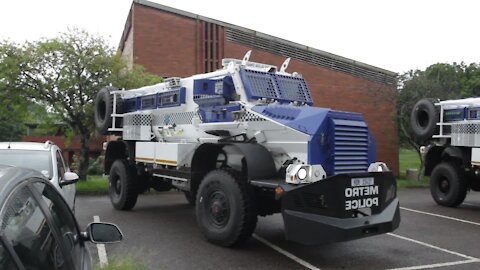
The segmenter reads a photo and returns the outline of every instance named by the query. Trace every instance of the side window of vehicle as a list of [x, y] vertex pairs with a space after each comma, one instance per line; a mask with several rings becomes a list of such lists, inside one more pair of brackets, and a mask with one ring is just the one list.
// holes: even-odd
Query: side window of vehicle
[[62, 155], [61, 154], [58, 150], [56, 153], [57, 167], [59, 179], [63, 179], [66, 170]]
[[59, 228], [62, 236], [62, 240], [67, 250], [72, 257], [72, 259], [75, 265], [80, 265], [81, 249], [80, 233], [77, 228], [76, 222], [73, 215], [68, 206], [54, 188], [49, 185], [39, 182], [33, 184], [33, 187], [38, 190], [41, 196], [47, 205], [53, 219], [55, 226]]
[[21, 262], [26, 269], [69, 269], [69, 264], [64, 256], [61, 248], [58, 244], [55, 237], [55, 233], [49, 225], [47, 219], [33, 195], [28, 188], [25, 186], [14, 192], [6, 203], [1, 218], [1, 226], [0, 231], [4, 238], [9, 242]]

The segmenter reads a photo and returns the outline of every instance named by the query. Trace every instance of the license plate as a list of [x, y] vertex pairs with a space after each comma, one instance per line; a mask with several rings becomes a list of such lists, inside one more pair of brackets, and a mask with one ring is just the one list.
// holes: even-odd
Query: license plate
[[369, 186], [374, 185], [374, 178], [372, 177], [368, 177], [364, 178], [352, 178], [351, 181], [351, 186], [354, 187], [365, 186]]

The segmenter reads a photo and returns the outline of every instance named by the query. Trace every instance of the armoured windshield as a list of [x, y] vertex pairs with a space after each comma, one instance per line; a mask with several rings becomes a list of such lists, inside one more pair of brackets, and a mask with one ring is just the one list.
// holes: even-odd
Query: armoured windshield
[[311, 94], [305, 81], [302, 77], [253, 70], [242, 68], [240, 71], [241, 76], [248, 99], [272, 99], [284, 103], [297, 102], [304, 103], [309, 105], [313, 105]]

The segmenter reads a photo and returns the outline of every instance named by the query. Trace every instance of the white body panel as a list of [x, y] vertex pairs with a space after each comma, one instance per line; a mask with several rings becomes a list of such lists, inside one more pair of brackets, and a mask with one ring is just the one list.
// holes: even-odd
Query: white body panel
[[157, 142], [137, 142], [136, 145], [136, 155], [135, 160], [138, 162], [154, 163], [157, 164], [179, 166], [190, 166], [190, 162], [196, 148], [198, 144], [192, 143], [179, 143]]
[[476, 165], [479, 166], [480, 164], [480, 148], [472, 148], [471, 151], [472, 151], [471, 154], [471, 163], [472, 165]]

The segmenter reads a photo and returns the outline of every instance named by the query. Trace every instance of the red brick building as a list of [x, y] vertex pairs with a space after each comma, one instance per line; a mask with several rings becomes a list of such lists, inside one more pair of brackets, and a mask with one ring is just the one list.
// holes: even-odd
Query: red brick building
[[[67, 143], [66, 136], [34, 136], [28, 135], [22, 137], [22, 141], [27, 142], [38, 142], [43, 143], [47, 141], [51, 141], [58, 146], [62, 150], [63, 156], [66, 162], [71, 166], [73, 159], [73, 155], [79, 157], [80, 153], [80, 140], [76, 137], [71, 140], [71, 142]], [[101, 136], [102, 137], [94, 137], [90, 139], [89, 147], [90, 151], [90, 158], [96, 158], [101, 154], [103, 150], [103, 142], [105, 141], [105, 137]]]
[[309, 85], [316, 106], [363, 113], [377, 142], [377, 159], [386, 162], [398, 175], [398, 137], [395, 119], [396, 113], [395, 92], [396, 84], [395, 73], [342, 57], [255, 31], [144, 0], [134, 0], [126, 22], [119, 49], [129, 62], [142, 65], [150, 72], [166, 77], [176, 76], [185, 77], [195, 74], [213, 71], [221, 67], [221, 59], [226, 58], [242, 58], [248, 50], [253, 50], [251, 60], [257, 62], [279, 65], [288, 57], [292, 57], [287, 71], [296, 71], [302, 74]]

